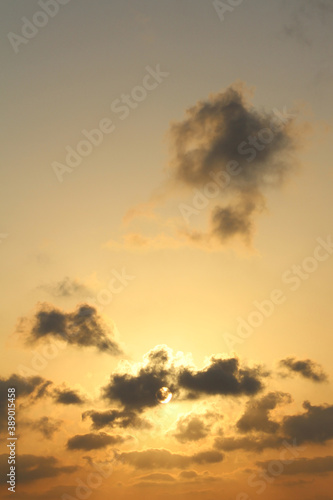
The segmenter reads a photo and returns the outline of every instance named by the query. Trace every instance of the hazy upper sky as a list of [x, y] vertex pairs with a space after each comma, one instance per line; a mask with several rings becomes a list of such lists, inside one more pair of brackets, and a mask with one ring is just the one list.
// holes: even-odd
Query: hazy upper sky
[[[2, 403], [10, 386], [16, 387], [21, 480], [18, 474], [16, 499], [80, 498], [78, 487], [97, 467], [112, 462], [112, 472], [90, 488], [90, 499], [181, 498], [248, 500], [255, 498], [329, 500], [333, 466], [331, 335], [332, 253], [332, 41], [333, 4], [331, 0], [143, 1], [14, 0], [1, 3], [2, 103], [2, 151], [0, 240], [2, 295], [1, 305], [3, 362], [0, 383]], [[169, 404], [160, 404], [156, 392], [165, 385], [174, 394]], [[5, 446], [0, 458], [6, 472], [8, 467]]]

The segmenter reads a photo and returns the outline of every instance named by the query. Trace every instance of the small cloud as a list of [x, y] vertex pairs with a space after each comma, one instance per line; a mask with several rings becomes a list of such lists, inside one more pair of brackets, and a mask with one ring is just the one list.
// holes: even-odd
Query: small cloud
[[181, 471], [179, 475], [180, 478], [187, 479], [193, 479], [197, 477], [198, 477], [198, 473], [196, 471], [190, 470], [192, 471]]
[[86, 401], [85, 397], [81, 396], [77, 391], [70, 389], [65, 388], [65, 389], [56, 388], [53, 393], [53, 397], [54, 397], [56, 403], [59, 403], [65, 405], [80, 405], [86, 402]]
[[72, 279], [66, 276], [64, 279], [55, 283], [42, 285], [39, 287], [54, 297], [62, 297], [83, 296], [89, 294], [91, 290], [87, 286], [75, 279]]
[[114, 445], [123, 443], [130, 438], [117, 435], [110, 435], [101, 431], [100, 433], [90, 433], [82, 435], [76, 435], [71, 438], [67, 441], [67, 448], [70, 450], [83, 450], [87, 451], [104, 448], [108, 446]]
[[202, 419], [198, 416], [194, 415], [195, 416], [190, 415], [182, 417], [177, 421], [177, 428], [174, 436], [179, 442], [184, 443], [194, 441], [198, 441], [206, 437], [209, 433], [209, 428]]
[[80, 347], [86, 347], [93, 346], [102, 352], [106, 352], [113, 355], [118, 355], [122, 352], [119, 346], [113, 337], [113, 332], [103, 321], [96, 308], [86, 304], [79, 304], [74, 312], [65, 312], [49, 304], [43, 304], [39, 304], [36, 312], [33, 318], [23, 318], [20, 323], [19, 327], [19, 331], [25, 335], [27, 344], [33, 344], [45, 340], [49, 340], [55, 338]]
[[142, 475], [139, 479], [142, 481], [165, 482], [174, 482], [175, 480], [175, 478], [169, 474], [163, 473], [153, 473], [143, 476]]
[[27, 421], [20, 422], [20, 425], [28, 427], [33, 430], [39, 432], [47, 439], [52, 439], [54, 434], [59, 430], [63, 421], [58, 419], [54, 419], [50, 417], [44, 416], [35, 421], [31, 421], [27, 420]]
[[280, 361], [279, 364], [281, 367], [287, 369], [289, 372], [298, 374], [302, 376], [315, 382], [325, 382], [329, 379], [327, 375], [319, 364], [310, 359], [298, 360], [293, 357], [289, 357]]
[[30, 404], [41, 398], [46, 394], [47, 389], [52, 383], [39, 376], [25, 377], [19, 375], [13, 374], [7, 378], [0, 378], [0, 431], [6, 427], [7, 419], [7, 408], [8, 388], [15, 388], [15, 396], [19, 401], [23, 398], [29, 398]]
[[139, 416], [137, 412], [129, 410], [125, 410], [111, 409], [112, 410], [99, 411], [91, 410], [85, 411], [82, 415], [83, 420], [90, 416], [92, 423], [92, 428], [96, 430], [101, 429], [105, 427], [113, 427], [128, 428], [130, 427], [138, 429], [149, 429], [153, 426], [148, 420]]

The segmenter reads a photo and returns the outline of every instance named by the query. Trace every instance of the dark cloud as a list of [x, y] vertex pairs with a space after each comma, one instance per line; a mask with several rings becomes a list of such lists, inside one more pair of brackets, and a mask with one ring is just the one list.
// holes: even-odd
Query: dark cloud
[[58, 282], [50, 284], [43, 285], [40, 287], [51, 295], [55, 297], [62, 297], [81, 296], [89, 293], [91, 291], [85, 285], [81, 283], [77, 280], [69, 278], [70, 277], [65, 277], [64, 279]]
[[[104, 398], [111, 402], [118, 402], [128, 411], [140, 412], [160, 404], [156, 395], [158, 390], [162, 387], [168, 387], [173, 395], [173, 401], [178, 397], [185, 400], [198, 398], [204, 395], [253, 395], [259, 392], [263, 387], [261, 379], [265, 375], [260, 368], [251, 368], [241, 367], [237, 358], [223, 359], [212, 357], [208, 366], [201, 370], [197, 370], [180, 364], [175, 365], [170, 350], [165, 346], [157, 346], [145, 356], [145, 363], [137, 368], [137, 373], [114, 373], [111, 377], [110, 383], [101, 390]], [[114, 418], [110, 414], [110, 419]]]
[[[23, 454], [19, 453], [16, 458], [17, 482], [18, 484], [31, 482], [40, 479], [55, 477], [57, 477], [63, 474], [75, 472], [78, 468], [77, 466], [67, 466], [59, 465], [59, 461], [53, 456], [38, 456], [30, 454]], [[8, 455], [3, 453], [0, 457], [1, 470], [6, 470], [8, 464], [7, 463]], [[4, 474], [0, 481], [5, 484], [7, 479]]]
[[[242, 432], [256, 432], [244, 437], [217, 437], [215, 440], [215, 448], [224, 451], [232, 451], [242, 449], [248, 451], [255, 451], [259, 452], [267, 448], [279, 448], [290, 441], [295, 442], [298, 447], [303, 443], [311, 443], [324, 444], [331, 439], [333, 439], [333, 406], [326, 405], [320, 406], [313, 406], [308, 402], [304, 402], [303, 406], [307, 411], [299, 415], [284, 416], [280, 422], [271, 421], [268, 417], [266, 410], [271, 399], [270, 407], [276, 404], [282, 404], [290, 402], [290, 396], [284, 393], [269, 393], [270, 398], [265, 397], [258, 401], [263, 404], [264, 408], [263, 413], [259, 410], [260, 406], [257, 401], [249, 402], [243, 416], [237, 423], [238, 429]], [[276, 395], [272, 399], [271, 394]]]
[[307, 442], [322, 444], [333, 438], [333, 405], [313, 406], [307, 401], [302, 404], [306, 413], [284, 417], [282, 424], [283, 431], [286, 435], [295, 439], [298, 445]]
[[14, 374], [7, 378], [0, 378], [0, 431], [6, 426], [7, 416], [7, 400], [8, 388], [15, 388], [16, 390], [15, 394], [18, 399], [30, 397], [31, 402], [41, 398], [45, 394], [46, 390], [51, 383], [52, 382], [46, 380], [39, 376], [24, 377]]
[[52, 439], [53, 435], [61, 428], [62, 420], [54, 419], [50, 417], [45, 416], [33, 421], [24, 421], [19, 424], [25, 426], [33, 430], [40, 432], [46, 439]]
[[55, 388], [53, 395], [56, 403], [58, 403], [66, 405], [80, 405], [84, 403], [86, 401], [84, 397], [80, 395], [77, 391], [70, 389], [61, 389], [57, 388], [56, 390]]
[[301, 375], [305, 378], [309, 379], [315, 382], [324, 382], [328, 380], [328, 377], [319, 364], [315, 362], [310, 359], [301, 360], [297, 360], [293, 357], [289, 357], [280, 361], [279, 364], [282, 368], [286, 368], [291, 372], [297, 373]]
[[221, 206], [218, 201], [211, 214], [211, 226], [208, 233], [188, 232], [188, 236], [193, 239], [203, 239], [209, 241], [213, 238], [223, 242], [234, 236], [239, 235], [248, 240], [253, 233], [255, 217], [266, 208], [265, 194], [266, 188], [279, 187], [294, 169], [295, 161], [291, 156], [297, 144], [292, 118], [282, 118], [278, 112], [257, 110], [250, 105], [246, 96], [246, 90], [244, 84], [234, 84], [225, 90], [202, 101], [187, 110], [185, 120], [172, 125], [170, 131], [171, 143], [174, 157], [169, 168], [171, 177], [176, 185], [199, 189], [210, 188], [214, 179], [219, 187], [214, 186], [221, 191], [215, 198], [223, 202]]
[[216, 449], [221, 450], [226, 452], [231, 451], [242, 450], [252, 452], [261, 452], [266, 449], [276, 449], [281, 447], [283, 443], [283, 438], [276, 436], [258, 435], [260, 436], [242, 437], [218, 437], [215, 439], [214, 446]]
[[191, 441], [197, 441], [206, 437], [209, 433], [209, 428], [202, 418], [196, 415], [188, 415], [180, 418], [177, 422], [177, 427], [176, 431], [173, 435], [179, 442], [184, 443]]
[[103, 397], [112, 402], [116, 401], [123, 405], [126, 410], [135, 411], [140, 411], [145, 408], [153, 407], [159, 404], [156, 394], [159, 389], [165, 386], [170, 388], [171, 392], [176, 392], [175, 379], [175, 372], [174, 368], [170, 366], [170, 353], [165, 346], [157, 346], [146, 355], [146, 364], [139, 369], [136, 375], [126, 373], [116, 374], [112, 376], [109, 384], [103, 388]]
[[127, 452], [121, 453], [117, 458], [124, 463], [131, 465], [138, 469], [162, 469], [185, 468], [193, 464], [207, 464], [218, 463], [223, 460], [223, 454], [218, 451], [212, 450], [201, 452], [191, 455], [186, 455], [177, 453], [173, 453], [165, 449], [147, 449], [149, 450]]
[[114, 355], [119, 355], [121, 351], [110, 330], [103, 322], [97, 311], [94, 307], [84, 304], [79, 305], [74, 312], [67, 313], [60, 310], [49, 304], [41, 304], [32, 321], [25, 320], [21, 323], [26, 331], [28, 343], [33, 343], [45, 339], [57, 338], [65, 341], [69, 344], [76, 345], [81, 347], [90, 346], [94, 346], [100, 351], [107, 352]]
[[132, 409], [140, 409], [155, 406], [159, 404], [156, 395], [157, 391], [162, 387], [167, 385], [167, 372], [159, 372], [149, 371], [142, 368], [137, 376], [126, 374], [113, 375], [110, 383], [104, 389], [104, 397], [111, 401], [117, 401], [122, 404], [125, 408]]
[[67, 448], [71, 450], [84, 450], [88, 451], [91, 450], [104, 448], [110, 445], [120, 444], [129, 439], [118, 435], [110, 435], [101, 431], [100, 433], [90, 433], [82, 435], [76, 435], [71, 438], [67, 442]]
[[149, 429], [153, 426], [149, 421], [145, 419], [140, 417], [136, 412], [128, 410], [122, 410], [112, 409], [110, 410], [102, 411], [88, 410], [82, 414], [82, 419], [90, 417], [92, 424], [92, 428], [96, 430], [101, 429], [105, 427], [113, 427], [117, 426], [121, 428], [126, 428], [130, 427], [138, 429]]
[[239, 364], [239, 360], [236, 358], [223, 359], [212, 357], [208, 366], [201, 370], [195, 371], [189, 368], [184, 368], [179, 372], [178, 382], [181, 387], [194, 393], [200, 394], [201, 393], [209, 395], [254, 395], [264, 388], [260, 379], [263, 374], [259, 368], [255, 369], [241, 368]]
[[245, 433], [253, 431], [261, 431], [267, 433], [275, 433], [279, 428], [279, 423], [276, 422], [270, 419], [270, 411], [274, 409], [279, 405], [289, 403], [292, 401], [290, 394], [279, 392], [271, 392], [259, 399], [253, 400], [247, 403], [245, 412], [236, 424], [239, 431]]
[[212, 233], [225, 241], [237, 234], [242, 234], [247, 241], [254, 230], [253, 217], [258, 210], [257, 204], [250, 200], [243, 199], [233, 206], [231, 207], [221, 207], [219, 206], [213, 209], [211, 217], [212, 227]]
[[[290, 463], [285, 466], [283, 473], [285, 475], [294, 475], [298, 474], [313, 475], [326, 475], [331, 472], [333, 472], [333, 456], [324, 456], [326, 457], [304, 458], [299, 458], [294, 460]], [[272, 461], [265, 461], [263, 462], [257, 462], [256, 465], [263, 469], [267, 469], [267, 468]]]

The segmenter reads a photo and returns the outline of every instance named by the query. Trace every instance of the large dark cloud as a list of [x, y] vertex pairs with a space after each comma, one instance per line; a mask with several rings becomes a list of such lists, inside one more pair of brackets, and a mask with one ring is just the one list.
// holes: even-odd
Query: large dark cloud
[[76, 435], [71, 438], [67, 441], [67, 448], [71, 450], [91, 450], [104, 448], [110, 445], [120, 444], [126, 441], [125, 437], [117, 435], [110, 435], [101, 431], [100, 433], [91, 433], [80, 435]]
[[[78, 468], [77, 466], [66, 466], [59, 464], [59, 462], [54, 456], [38, 456], [30, 454], [23, 454], [19, 453], [16, 458], [17, 482], [18, 484], [31, 482], [36, 480], [60, 476], [62, 474], [75, 472]], [[0, 457], [1, 470], [6, 470], [8, 465], [7, 462], [8, 458], [8, 454], [2, 454]], [[1, 475], [0, 483], [6, 483], [7, 479], [5, 475]]]
[[39, 376], [25, 377], [14, 374], [7, 378], [0, 378], [0, 431], [6, 426], [7, 416], [7, 400], [8, 388], [15, 388], [16, 390], [15, 394], [18, 399], [24, 398], [31, 396], [31, 401], [43, 397], [47, 389], [51, 382]]
[[[225, 451], [243, 450], [260, 452], [268, 448], [281, 448], [285, 443], [294, 442], [296, 447], [305, 443], [320, 444], [324, 445], [328, 441], [333, 439], [333, 406], [326, 405], [318, 406], [313, 406], [308, 402], [304, 402], [303, 407], [307, 410], [303, 413], [295, 415], [285, 416], [278, 422], [270, 420], [266, 411], [268, 407], [268, 402], [271, 401], [270, 407], [290, 402], [290, 395], [282, 393], [271, 393], [258, 401], [249, 402], [245, 412], [236, 425], [240, 432], [250, 432], [246, 437], [232, 436], [222, 436], [215, 438], [214, 446], [217, 449]], [[263, 410], [259, 408], [263, 405]]]
[[139, 409], [156, 406], [158, 403], [156, 396], [157, 391], [163, 386], [167, 386], [167, 373], [148, 371], [142, 368], [137, 376], [125, 374], [114, 375], [109, 385], [104, 388], [104, 396], [111, 401], [117, 401], [122, 404], [125, 408], [132, 409]]
[[[123, 406], [125, 410], [139, 412], [158, 405], [159, 403], [156, 393], [162, 387], [169, 387], [175, 399], [193, 399], [203, 397], [207, 395], [253, 395], [259, 392], [263, 387], [261, 379], [265, 375], [260, 368], [251, 369], [246, 367], [241, 367], [238, 358], [222, 359], [213, 356], [208, 365], [200, 371], [180, 363], [175, 365], [169, 349], [165, 346], [157, 346], [145, 356], [146, 362], [137, 369], [137, 373], [114, 373], [111, 377], [109, 384], [103, 388], [102, 393], [104, 398], [111, 402], [117, 402]], [[110, 415], [111, 420], [114, 415]]]
[[85, 403], [85, 399], [81, 394], [80, 396], [79, 392], [74, 390], [65, 388], [65, 389], [56, 388], [54, 391], [53, 395], [56, 403], [64, 404], [65, 405], [80, 405], [84, 403]]
[[126, 410], [135, 411], [140, 411], [146, 408], [157, 406], [159, 403], [156, 394], [159, 389], [164, 386], [169, 387], [172, 392], [176, 392], [175, 377], [175, 369], [170, 365], [171, 357], [169, 350], [164, 346], [157, 346], [146, 355], [146, 364], [140, 367], [137, 374], [121, 373], [112, 375], [111, 379], [108, 385], [103, 388], [103, 397], [112, 402], [119, 402]]
[[315, 382], [324, 382], [328, 380], [328, 377], [319, 364], [310, 359], [298, 360], [293, 357], [289, 357], [280, 361], [279, 364], [282, 368], [286, 368], [288, 370], [292, 373], [297, 373], [301, 375], [305, 378], [309, 379]]
[[[331, 472], [333, 472], [333, 456], [324, 456], [326, 457], [304, 458], [298, 458], [294, 460], [290, 463], [285, 466], [283, 473], [285, 475], [294, 475], [298, 474], [313, 475], [326, 475]], [[262, 462], [258, 462], [256, 463], [259, 467], [266, 470], [273, 461], [264, 461]]]
[[109, 410], [102, 411], [88, 410], [82, 414], [82, 419], [90, 417], [92, 424], [92, 428], [96, 430], [101, 429], [105, 427], [113, 427], [117, 426], [121, 428], [126, 428], [130, 427], [138, 429], [150, 429], [153, 425], [146, 419], [141, 417], [134, 411], [128, 410], [124, 410], [113, 409]]
[[255, 369], [244, 368], [240, 367], [239, 360], [236, 358], [223, 359], [212, 357], [208, 366], [201, 370], [195, 371], [189, 368], [182, 368], [178, 377], [178, 382], [179, 386], [189, 391], [193, 394], [220, 395], [254, 395], [264, 388], [261, 380], [262, 372], [259, 368]]
[[189, 455], [173, 453], [165, 449], [147, 449], [149, 450], [127, 452], [121, 453], [117, 458], [124, 463], [131, 465], [138, 469], [162, 469], [185, 468], [193, 464], [207, 464], [218, 463], [223, 460], [223, 454], [215, 450], [210, 450]]
[[95, 308], [86, 304], [80, 304], [74, 312], [65, 312], [60, 310], [49, 304], [41, 304], [34, 317], [31, 321], [25, 320], [20, 323], [26, 331], [28, 343], [34, 343], [41, 340], [55, 338], [64, 340], [69, 344], [76, 345], [82, 347], [94, 346], [100, 351], [107, 352], [114, 355], [118, 355], [122, 352], [113, 337], [112, 331], [105, 324]]
[[217, 202], [211, 214], [211, 226], [207, 233], [187, 231], [187, 235], [192, 239], [210, 241], [212, 237], [223, 242], [238, 234], [248, 240], [254, 231], [254, 219], [266, 206], [265, 193], [268, 188], [279, 187], [294, 169], [295, 161], [292, 156], [297, 142], [292, 119], [283, 117], [279, 113], [254, 109], [249, 103], [246, 94], [245, 87], [241, 84], [234, 84], [225, 90], [202, 101], [187, 110], [185, 119], [171, 126], [170, 135], [174, 157], [169, 168], [171, 177], [176, 185], [209, 190], [213, 180], [218, 178], [219, 193], [215, 198]]
[[270, 392], [261, 398], [250, 401], [247, 403], [245, 412], [236, 424], [239, 431], [245, 433], [253, 431], [261, 431], [267, 433], [273, 433], [279, 429], [279, 424], [270, 418], [270, 411], [274, 409], [279, 405], [289, 403], [292, 401], [290, 394], [279, 392]]
[[298, 445], [307, 442], [322, 444], [326, 443], [329, 440], [333, 439], [333, 405], [312, 406], [307, 400], [303, 405], [303, 406], [306, 411], [304, 413], [296, 415], [284, 417], [282, 425], [283, 432], [288, 436], [296, 440]]

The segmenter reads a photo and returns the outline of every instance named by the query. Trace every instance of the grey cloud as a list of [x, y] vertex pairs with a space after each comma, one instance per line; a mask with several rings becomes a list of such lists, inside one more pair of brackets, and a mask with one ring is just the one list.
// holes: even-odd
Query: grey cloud
[[168, 387], [174, 396], [173, 400], [179, 398], [184, 400], [199, 398], [205, 395], [253, 395], [257, 393], [263, 388], [262, 379], [265, 375], [260, 368], [251, 369], [246, 367], [241, 367], [238, 358], [222, 359], [212, 357], [208, 366], [201, 370], [197, 370], [184, 366], [175, 366], [166, 347], [158, 346], [145, 356], [148, 362], [138, 370], [137, 374], [125, 373], [114, 373], [111, 377], [110, 381], [102, 390], [103, 397], [111, 402], [117, 402], [123, 406], [126, 411], [133, 411], [137, 413], [149, 408], [159, 405], [156, 393], [163, 386]]
[[188, 368], [184, 368], [179, 372], [178, 382], [179, 386], [183, 388], [198, 394], [217, 395], [254, 395], [264, 388], [261, 379], [263, 375], [259, 368], [255, 369], [244, 368], [240, 367], [238, 358], [221, 359], [212, 357], [209, 365], [205, 369], [194, 371]]
[[226, 452], [231, 451], [242, 450], [252, 452], [261, 452], [266, 449], [276, 449], [281, 447], [283, 443], [283, 438], [276, 436], [258, 435], [260, 436], [242, 437], [218, 437], [215, 439], [214, 446], [216, 449], [221, 450]]
[[179, 442], [184, 443], [192, 441], [197, 441], [206, 437], [209, 433], [209, 428], [202, 418], [196, 415], [189, 415], [180, 418], [177, 422], [177, 427], [176, 431], [173, 435]]
[[[247, 418], [241, 422], [241, 427], [245, 424], [246, 432], [255, 430], [257, 434], [251, 434], [245, 437], [217, 437], [215, 440], [215, 448], [224, 451], [232, 451], [240, 449], [259, 452], [268, 448], [279, 448], [289, 441], [295, 442], [299, 446], [304, 443], [320, 444], [324, 445], [328, 441], [333, 439], [333, 406], [326, 405], [318, 406], [312, 406], [307, 400], [303, 405], [306, 411], [300, 414], [287, 416], [283, 417], [280, 422], [272, 422], [259, 416], [259, 420], [255, 411], [252, 416], [253, 405], [249, 402], [245, 414]], [[285, 400], [282, 395], [282, 403], [289, 402], [288, 395], [285, 395]], [[254, 401], [254, 406], [256, 409], [256, 404]], [[248, 418], [250, 412], [251, 418]], [[259, 429], [262, 431], [258, 434]], [[251, 419], [253, 415], [253, 422]]]
[[199, 464], [207, 464], [218, 463], [223, 460], [223, 454], [218, 451], [211, 450], [190, 455], [186, 455], [177, 453], [173, 453], [165, 449], [147, 449], [149, 450], [126, 452], [119, 454], [118, 459], [124, 463], [134, 466], [137, 469], [161, 469], [186, 468], [194, 463]]
[[126, 410], [133, 411], [141, 411], [145, 408], [157, 406], [159, 403], [156, 396], [157, 391], [164, 386], [169, 387], [172, 393], [176, 391], [174, 380], [175, 372], [173, 368], [169, 366], [169, 354], [166, 348], [160, 346], [150, 351], [147, 356], [148, 361], [147, 365], [140, 368], [137, 375], [127, 374], [114, 374], [111, 379], [108, 385], [103, 388], [103, 397], [112, 402], [116, 401], [123, 405]]
[[76, 391], [71, 389], [64, 389], [56, 388], [54, 391], [53, 395], [56, 403], [58, 403], [66, 405], [80, 405], [84, 403], [85, 402], [85, 398]]
[[304, 401], [303, 406], [306, 411], [304, 413], [296, 415], [283, 417], [282, 428], [285, 435], [292, 437], [299, 445], [305, 442], [324, 444], [329, 440], [333, 439], [333, 405], [312, 406], [309, 401]]
[[64, 279], [55, 283], [42, 285], [40, 288], [44, 290], [54, 297], [63, 297], [82, 296], [91, 292], [88, 287], [78, 281], [79, 280], [68, 278], [70, 277], [65, 277]]
[[47, 439], [52, 439], [53, 436], [60, 428], [63, 420], [55, 419], [51, 417], [44, 416], [34, 421], [23, 421], [20, 425], [26, 426], [34, 430], [39, 432]]
[[290, 394], [279, 392], [271, 392], [259, 399], [254, 400], [247, 403], [245, 412], [236, 424], [239, 431], [244, 433], [254, 431], [260, 431], [268, 433], [275, 433], [279, 428], [279, 423], [271, 420], [269, 415], [271, 410], [275, 409], [279, 405], [289, 403], [292, 401]]
[[[301, 458], [293, 460], [292, 463], [286, 465], [283, 474], [286, 475], [295, 475], [299, 474], [314, 475], [326, 475], [331, 472], [333, 472], [333, 456], [324, 456], [326, 457], [305, 458]], [[271, 461], [265, 461], [263, 462], [259, 462], [255, 463], [262, 469], [267, 469]]]
[[[38, 456], [30, 454], [18, 454], [16, 467], [17, 469], [17, 480], [18, 484], [23, 483], [27, 483], [46, 478], [57, 477], [63, 474], [75, 472], [78, 468], [77, 466], [68, 466], [60, 465], [58, 460], [52, 456]], [[6, 470], [8, 455], [3, 453], [0, 457], [0, 463], [2, 467], [2, 470]], [[1, 479], [1, 483], [5, 484], [7, 479], [4, 475]]]
[[185, 120], [171, 125], [170, 136], [174, 156], [169, 168], [170, 174], [176, 185], [195, 188], [203, 188], [219, 177], [220, 195], [217, 200], [224, 201], [223, 205], [216, 206], [211, 213], [211, 227], [207, 233], [193, 232], [186, 233], [190, 239], [201, 239], [209, 241], [213, 237], [223, 242], [238, 234], [247, 240], [252, 236], [256, 216], [266, 208], [265, 192], [267, 188], [279, 187], [294, 169], [295, 161], [292, 156], [297, 144], [296, 136], [291, 118], [280, 121], [276, 113], [254, 109], [247, 101], [245, 90], [243, 84], [234, 84], [225, 90], [202, 101], [187, 110]]
[[310, 359], [298, 360], [293, 357], [289, 357], [280, 361], [279, 364], [282, 368], [286, 368], [288, 370], [292, 373], [297, 373], [306, 378], [311, 380], [315, 382], [324, 382], [328, 380], [328, 377], [319, 364]]
[[102, 319], [95, 308], [86, 304], [79, 305], [75, 311], [68, 313], [60, 310], [49, 304], [41, 304], [34, 317], [31, 321], [25, 321], [25, 325], [28, 343], [35, 343], [44, 339], [56, 338], [61, 339], [69, 344], [83, 347], [94, 346], [100, 351], [107, 352], [113, 355], [117, 355], [121, 353], [120, 347], [113, 338], [112, 331], [103, 323]]
[[96, 430], [101, 429], [105, 427], [113, 427], [117, 426], [121, 428], [126, 428], [130, 427], [138, 429], [149, 429], [153, 426], [148, 420], [139, 416], [135, 411], [125, 410], [112, 409], [110, 410], [101, 411], [89, 410], [82, 414], [82, 419], [90, 418], [92, 422], [92, 428]]
[[110, 435], [101, 431], [100, 433], [90, 433], [82, 435], [76, 435], [71, 438], [67, 441], [67, 448], [71, 450], [85, 450], [87, 451], [97, 449], [101, 449], [111, 445], [121, 444], [127, 440], [127, 438], [117, 435]]
[[16, 388], [16, 398], [20, 399], [30, 396], [32, 402], [33, 401], [42, 398], [51, 382], [46, 380], [39, 376], [24, 377], [14, 374], [6, 379], [4, 378], [0, 378], [0, 432], [5, 427], [7, 416], [6, 418], [8, 388]]

